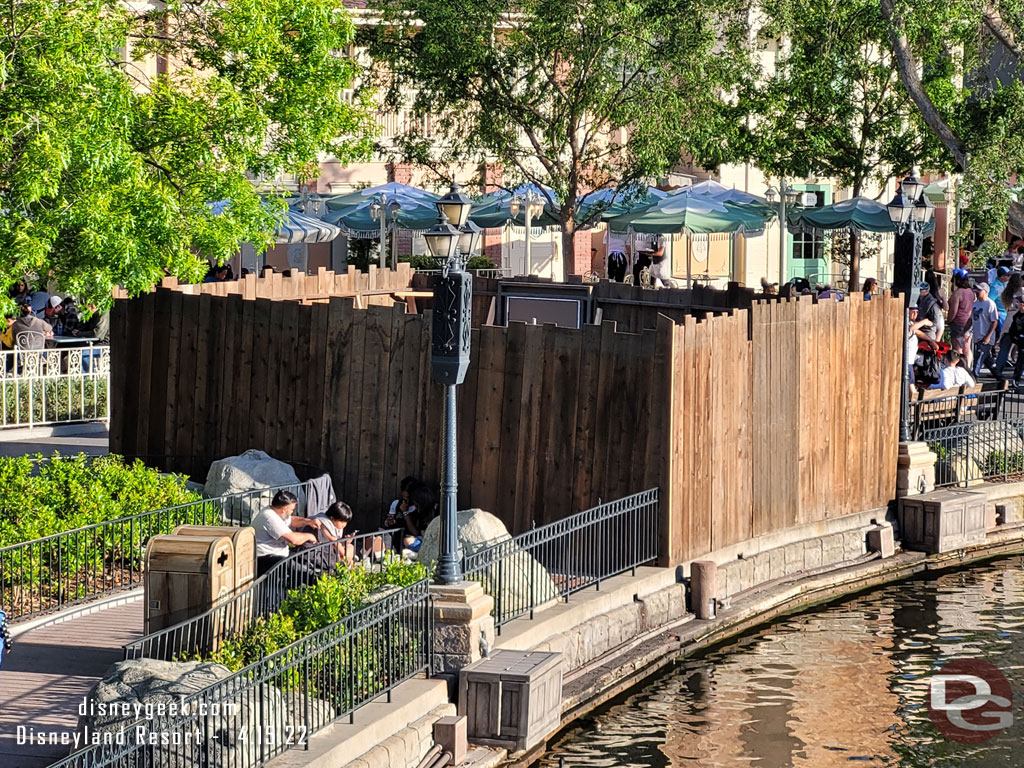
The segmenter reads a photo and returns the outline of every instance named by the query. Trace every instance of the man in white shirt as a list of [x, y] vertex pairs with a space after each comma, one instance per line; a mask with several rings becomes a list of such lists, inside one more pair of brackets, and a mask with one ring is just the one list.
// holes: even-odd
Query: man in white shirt
[[932, 389], [949, 389], [958, 388], [963, 385], [974, 386], [975, 382], [968, 371], [961, 365], [962, 359], [959, 353], [951, 349], [946, 356], [946, 365], [942, 368], [939, 380], [929, 388]]
[[289, 545], [296, 546], [317, 541], [315, 534], [294, 530], [299, 527], [310, 526], [318, 530], [324, 522], [318, 518], [312, 520], [294, 515], [298, 500], [294, 494], [283, 490], [276, 493], [269, 507], [262, 510], [252, 521], [252, 526], [255, 530], [257, 569], [257, 576], [261, 576], [276, 563], [287, 558], [289, 554]]

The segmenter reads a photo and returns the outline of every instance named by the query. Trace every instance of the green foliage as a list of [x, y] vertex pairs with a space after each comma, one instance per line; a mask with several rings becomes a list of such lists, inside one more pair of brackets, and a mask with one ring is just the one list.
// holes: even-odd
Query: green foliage
[[870, 178], [880, 182], [911, 166], [920, 153], [922, 140], [913, 122], [905, 120], [910, 103], [889, 56], [878, 51], [887, 34], [877, 0], [769, 0], [761, 6], [767, 18], [758, 38], [762, 49], [775, 48], [778, 37], [786, 42], [768, 70], [747, 81], [740, 90], [737, 108], [747, 119], [737, 156], [755, 161], [769, 176], [832, 176], [859, 195]]
[[0, 457], [0, 545], [8, 545], [105, 521], [139, 514], [196, 500], [199, 496], [185, 488], [183, 476], [165, 475], [136, 461], [127, 464], [120, 456], [87, 457], [84, 453], [71, 457], [55, 456], [45, 461], [42, 456], [28, 457]]
[[374, 265], [379, 265], [379, 241], [376, 239], [360, 238], [350, 238], [347, 263], [355, 267], [362, 272], [367, 273], [371, 264]]
[[[155, 10], [111, 0], [27, 0], [0, 7], [0, 231], [0, 289], [26, 274], [53, 275], [60, 289], [101, 305], [108, 303], [113, 285], [122, 284], [131, 294], [146, 290], [168, 272], [195, 282], [206, 272], [207, 258], [223, 261], [233, 255], [242, 241], [267, 247], [283, 204], [277, 199], [262, 201], [250, 178], [272, 179], [282, 174], [312, 175], [320, 153], [328, 151], [344, 161], [367, 154], [367, 109], [344, 98], [359, 69], [354, 60], [337, 53], [348, 49], [355, 31], [341, 0], [241, 0], [213, 5], [193, 0], [171, 0]], [[209, 203], [230, 199], [225, 211], [215, 214]]]
[[495, 269], [497, 264], [491, 259], [484, 256], [474, 256], [467, 261], [466, 268], [470, 270]]
[[107, 381], [105, 376], [95, 378], [95, 389], [92, 381], [86, 380], [84, 387], [76, 380], [69, 378], [45, 380], [36, 380], [30, 388], [24, 380], [16, 387], [12, 380], [0, 379], [0, 426], [34, 423], [83, 421], [104, 419], [108, 417], [107, 408]]
[[376, 571], [357, 565], [339, 564], [334, 572], [321, 577], [314, 585], [291, 591], [280, 607], [279, 611], [268, 618], [255, 621], [243, 632], [223, 642], [218, 650], [209, 656], [209, 660], [223, 664], [233, 671], [237, 671], [275, 652], [316, 631], [335, 624], [366, 605], [371, 594], [387, 586], [407, 587], [420, 581], [428, 575], [425, 566], [418, 563], [407, 563], [400, 558], [389, 555]]
[[[185, 488], [183, 476], [164, 475], [138, 462], [125, 463], [120, 456], [88, 457], [82, 454], [74, 457], [34, 457], [0, 458], [0, 549], [0, 584], [0, 603], [18, 615], [59, 606], [65, 602], [131, 583], [140, 569], [146, 541], [154, 534], [169, 533], [178, 524], [219, 522], [221, 509], [215, 504], [187, 505], [199, 497]], [[42, 538], [133, 515], [132, 522], [90, 528], [85, 532]], [[172, 512], [148, 515], [142, 513], [183, 505]]]
[[[551, 188], [560, 205], [563, 233], [572, 231], [577, 197], [582, 191], [654, 180], [682, 160], [682, 150], [717, 162], [717, 153], [738, 124], [718, 110], [719, 96], [747, 73], [745, 47], [746, 4], [732, 0], [640, 0], [628, 3], [606, 0], [572, 4], [527, 0], [511, 7], [477, 0], [454, 4], [441, 0], [374, 0], [373, 5], [385, 22], [366, 31], [388, 107], [406, 106], [418, 115], [432, 115], [433, 138], [412, 131], [400, 139], [395, 152], [449, 177], [450, 169], [474, 162], [496, 162], [504, 168], [506, 185], [528, 180]], [[595, 205], [589, 219], [601, 213]]]
[[1017, 452], [1008, 454], [998, 450], [988, 453], [981, 465], [982, 477], [993, 477], [1005, 474], [1018, 474], [1024, 472], [1024, 453]]

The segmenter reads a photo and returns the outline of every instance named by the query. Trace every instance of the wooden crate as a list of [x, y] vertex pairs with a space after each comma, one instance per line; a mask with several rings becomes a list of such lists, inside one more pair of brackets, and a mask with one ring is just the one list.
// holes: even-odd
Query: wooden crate
[[563, 662], [560, 653], [496, 650], [491, 656], [463, 668], [460, 673], [459, 715], [467, 715], [467, 731], [469, 740], [476, 743], [516, 750], [526, 749], [540, 742], [558, 728], [561, 711]]
[[231, 540], [222, 536], [191, 536], [159, 535], [151, 538], [147, 544], [145, 568], [145, 632], [149, 634], [186, 620], [209, 610], [215, 602], [233, 591], [235, 567]]
[[953, 551], [984, 542], [986, 537], [986, 496], [982, 493], [953, 489], [946, 489], [900, 499], [899, 517], [902, 545], [905, 550], [922, 551], [933, 554]]

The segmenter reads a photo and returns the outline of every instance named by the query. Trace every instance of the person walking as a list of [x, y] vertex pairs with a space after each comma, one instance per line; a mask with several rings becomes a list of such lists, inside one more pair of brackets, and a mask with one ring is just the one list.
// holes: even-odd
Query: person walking
[[966, 269], [959, 269], [954, 272], [954, 290], [949, 302], [949, 308], [947, 314], [947, 324], [950, 330], [951, 345], [963, 358], [968, 369], [972, 369], [973, 356], [971, 327], [972, 311], [975, 298], [974, 294], [970, 287]]
[[995, 368], [999, 380], [1005, 380], [1003, 372], [1008, 361], [1013, 346], [1018, 344], [1018, 355], [1019, 353], [1019, 344], [1009, 332], [1016, 316], [1024, 306], [1024, 280], [1020, 273], [1012, 273], [1009, 278], [1000, 298], [1003, 305], [1006, 309], [1006, 317], [1003, 326], [1003, 331], [999, 339], [999, 344]]

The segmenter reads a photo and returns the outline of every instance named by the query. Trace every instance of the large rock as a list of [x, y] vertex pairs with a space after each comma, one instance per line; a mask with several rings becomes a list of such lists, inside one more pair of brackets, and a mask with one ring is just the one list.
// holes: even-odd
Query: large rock
[[[131, 729], [127, 736], [129, 744], [138, 744], [140, 735], [146, 734], [147, 745], [134, 753], [134, 758], [118, 764], [120, 768], [155, 766], [162, 768], [207, 768], [211, 766], [232, 766], [236, 768], [255, 768], [261, 764], [259, 739], [272, 733], [275, 739], [286, 738], [290, 728], [296, 739], [300, 734], [299, 727], [309, 719], [310, 731], [324, 726], [334, 718], [336, 712], [329, 703], [306, 695], [298, 678], [277, 680], [286, 690], [267, 684], [256, 684], [246, 677], [235, 676], [224, 666], [207, 662], [174, 662], [140, 659], [116, 663], [93, 689], [87, 700], [92, 703], [80, 717], [78, 727], [88, 744], [98, 731], [116, 733], [143, 720], [143, 731]], [[216, 683], [223, 687], [207, 700], [207, 710], [201, 713], [197, 707], [188, 712], [182, 710], [182, 700]], [[155, 736], [158, 743], [149, 742]]]
[[[213, 498], [288, 485], [298, 485], [300, 481], [291, 465], [273, 458], [263, 451], [250, 449], [238, 456], [229, 457], [215, 461], [210, 467], [204, 489], [205, 496]], [[233, 522], [248, 522], [261, 508], [269, 503], [270, 499], [254, 493], [249, 498], [233, 499], [224, 506], [224, 518]], [[298, 513], [305, 509], [305, 500], [300, 492]]]
[[968, 424], [962, 435], [952, 440], [942, 440], [938, 454], [943, 457], [938, 462], [936, 477], [939, 482], [975, 485], [981, 483], [984, 476], [997, 477], [1005, 470], [1009, 474], [1017, 474], [1024, 470], [1024, 440], [1014, 423], [1000, 421], [981, 421]]
[[[505, 613], [515, 609], [526, 610], [532, 602], [534, 608], [546, 605], [557, 597], [558, 591], [548, 571], [530, 554], [516, 547], [510, 547], [500, 565], [496, 563], [470, 577], [481, 583], [485, 591], [495, 599], [495, 608]], [[500, 519], [482, 509], [472, 509], [458, 512], [458, 558], [462, 558], [512, 538]], [[438, 559], [440, 550], [440, 517], [436, 517], [424, 532], [418, 559], [429, 567]]]

